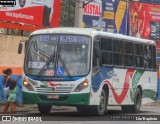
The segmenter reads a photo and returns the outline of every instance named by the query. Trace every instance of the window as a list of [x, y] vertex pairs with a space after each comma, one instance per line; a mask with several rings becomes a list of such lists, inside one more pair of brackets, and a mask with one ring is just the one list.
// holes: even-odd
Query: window
[[125, 53], [129, 54], [133, 54], [133, 43], [131, 42], [125, 42]]
[[151, 46], [145, 45], [144, 48], [144, 64], [146, 69], [151, 69], [151, 59], [152, 61], [151, 56]]
[[133, 67], [134, 66], [133, 63], [133, 56], [129, 55], [125, 55], [125, 66]]
[[102, 64], [108, 65], [112, 65], [113, 61], [112, 63], [113, 60], [112, 55], [112, 39], [106, 38], [102, 38], [101, 41], [101, 45], [102, 59]]
[[94, 42], [93, 51], [93, 66], [100, 66], [100, 42], [96, 41]]
[[102, 52], [102, 60], [103, 64], [112, 65], [113, 62], [111, 61], [113, 60], [112, 57], [112, 53], [106, 52]]
[[144, 64], [146, 69], [155, 69], [156, 68], [155, 57], [155, 47], [150, 45], [145, 45], [144, 48]]
[[134, 64], [133, 59], [133, 42], [131, 42], [125, 41], [124, 43], [124, 47], [125, 51], [124, 54], [125, 66], [131, 67], [135, 67], [134, 66], [133, 62]]
[[101, 41], [101, 49], [105, 51], [112, 51], [112, 39], [108, 39], [102, 38]]
[[113, 61], [114, 65], [121, 66], [125, 65], [124, 64], [124, 59], [123, 54], [115, 53], [113, 54], [114, 58]]
[[143, 44], [134, 43], [134, 55], [135, 67], [138, 68], [144, 68], [144, 64], [143, 55]]
[[115, 39], [113, 41], [113, 50], [114, 52], [123, 53], [123, 42], [119, 40]]
[[156, 60], [156, 49], [154, 45], [152, 48], [152, 50], [153, 54], [152, 52], [153, 56], [152, 58], [153, 64], [153, 69], [157, 69]]
[[124, 64], [123, 50], [124, 49], [123, 42], [123, 41], [116, 39], [114, 39], [113, 42], [113, 56], [114, 60], [113, 58], [113, 64], [119, 66], [123, 66]]

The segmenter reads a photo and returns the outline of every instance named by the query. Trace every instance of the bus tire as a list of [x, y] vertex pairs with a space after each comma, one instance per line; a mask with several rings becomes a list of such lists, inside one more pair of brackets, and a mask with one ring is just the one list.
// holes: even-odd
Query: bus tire
[[52, 107], [52, 105], [50, 105], [38, 104], [38, 109], [40, 113], [44, 114], [48, 114], [50, 111]]
[[106, 110], [107, 104], [107, 98], [108, 100], [107, 96], [108, 96], [105, 91], [106, 90], [102, 89], [100, 99], [100, 105], [94, 106], [91, 107], [91, 112], [95, 115], [100, 115], [98, 116], [104, 115], [104, 114]]
[[134, 113], [139, 113], [141, 105], [142, 97], [141, 93], [139, 88], [138, 87], [135, 93], [134, 104], [135, 105], [129, 105], [121, 106], [122, 110], [122, 111]]
[[135, 95], [134, 106], [133, 107], [133, 111], [134, 113], [138, 113], [140, 110], [142, 98], [142, 96], [141, 92], [139, 88], [137, 88]]

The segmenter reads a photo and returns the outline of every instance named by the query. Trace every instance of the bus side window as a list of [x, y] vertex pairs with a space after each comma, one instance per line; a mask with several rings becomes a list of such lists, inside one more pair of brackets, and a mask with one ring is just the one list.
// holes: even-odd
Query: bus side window
[[154, 61], [156, 60], [153, 60], [154, 56], [153, 55], [153, 48], [154, 50], [153, 46], [149, 45], [145, 45], [144, 48], [144, 64], [146, 69], [154, 69], [155, 68], [154, 65]]
[[134, 67], [133, 56], [133, 42], [125, 41], [124, 49], [125, 49], [124, 57], [125, 59], [125, 66], [130, 67]]
[[112, 65], [113, 61], [112, 57], [113, 59], [112, 54], [112, 39], [108, 38], [102, 38], [101, 41], [101, 48], [102, 60], [102, 64], [105, 65]]
[[135, 67], [138, 68], [144, 68], [143, 55], [143, 44], [135, 43], [134, 44], [134, 59]]
[[153, 69], [157, 69], [156, 60], [156, 49], [154, 45], [152, 48], [152, 56], [153, 56], [152, 61], [153, 63], [152, 62], [153, 66]]
[[145, 68], [148, 69], [156, 69], [156, 60], [155, 57], [156, 59], [155, 55], [156, 57], [155, 46], [147, 45], [145, 45], [144, 48], [144, 60]]
[[123, 53], [124, 45], [122, 40], [118, 39], [113, 39], [113, 64], [116, 66], [124, 66], [124, 58]]
[[92, 62], [93, 66], [100, 66], [100, 42], [95, 41], [94, 43], [93, 50], [93, 64]]

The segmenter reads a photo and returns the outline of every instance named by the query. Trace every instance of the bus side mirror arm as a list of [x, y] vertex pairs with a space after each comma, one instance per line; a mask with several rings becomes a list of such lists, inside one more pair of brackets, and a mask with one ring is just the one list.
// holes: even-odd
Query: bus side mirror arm
[[27, 41], [29, 40], [26, 40], [22, 41], [22, 40], [19, 42], [18, 49], [18, 54], [21, 54], [23, 49], [23, 46], [22, 42], [26, 42], [25, 43], [25, 50], [27, 46]]

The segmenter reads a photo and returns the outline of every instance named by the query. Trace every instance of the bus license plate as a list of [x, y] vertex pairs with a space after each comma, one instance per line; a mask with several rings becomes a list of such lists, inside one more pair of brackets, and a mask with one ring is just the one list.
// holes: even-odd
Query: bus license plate
[[58, 99], [59, 97], [60, 96], [53, 94], [55, 95], [48, 95], [48, 99]]

